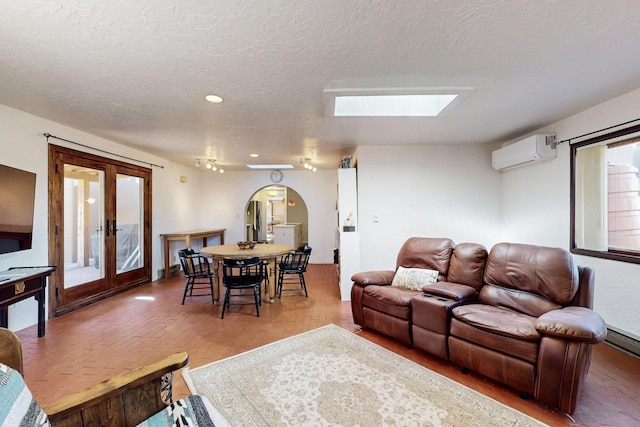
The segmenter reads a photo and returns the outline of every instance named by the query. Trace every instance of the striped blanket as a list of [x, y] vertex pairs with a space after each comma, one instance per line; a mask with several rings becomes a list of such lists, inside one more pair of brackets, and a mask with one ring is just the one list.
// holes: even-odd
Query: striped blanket
[[0, 363], [0, 403], [0, 426], [15, 427], [50, 426], [48, 419], [46, 415], [38, 404], [33, 398], [22, 377], [19, 372], [12, 369], [5, 365]]

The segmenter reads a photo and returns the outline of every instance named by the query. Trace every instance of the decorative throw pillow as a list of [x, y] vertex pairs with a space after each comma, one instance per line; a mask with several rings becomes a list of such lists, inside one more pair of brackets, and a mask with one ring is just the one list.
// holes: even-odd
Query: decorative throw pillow
[[391, 286], [394, 286], [418, 291], [422, 290], [423, 286], [428, 284], [435, 283], [438, 278], [438, 271], [429, 269], [411, 268], [406, 268], [399, 266], [393, 279]]
[[15, 426], [50, 426], [48, 418], [39, 405], [33, 399], [31, 393], [26, 386], [20, 373], [3, 364], [0, 363], [0, 403], [0, 425]]

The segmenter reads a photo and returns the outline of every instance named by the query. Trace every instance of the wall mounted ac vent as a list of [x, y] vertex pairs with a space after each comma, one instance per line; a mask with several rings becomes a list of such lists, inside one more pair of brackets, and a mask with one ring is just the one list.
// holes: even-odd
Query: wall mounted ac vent
[[557, 155], [556, 142], [556, 136], [553, 134], [542, 134], [531, 136], [519, 141], [506, 146], [497, 150], [492, 153], [492, 164], [495, 170], [502, 171], [533, 163], [555, 159]]

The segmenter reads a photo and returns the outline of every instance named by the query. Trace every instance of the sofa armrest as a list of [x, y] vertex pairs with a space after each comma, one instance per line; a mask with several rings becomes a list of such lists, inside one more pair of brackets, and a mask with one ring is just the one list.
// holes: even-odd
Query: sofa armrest
[[434, 295], [451, 299], [456, 301], [460, 301], [472, 299], [477, 295], [476, 289], [470, 286], [456, 283], [442, 281], [426, 285], [422, 288], [423, 292]]
[[385, 270], [383, 271], [374, 271], [362, 272], [354, 274], [350, 279], [357, 285], [363, 287], [370, 285], [390, 285], [392, 282], [395, 275], [395, 271], [391, 270]]
[[161, 385], [163, 376], [185, 366], [188, 362], [188, 354], [180, 351], [156, 363], [142, 367], [120, 374], [77, 393], [66, 396], [43, 408], [53, 425], [100, 425], [106, 420], [110, 420], [113, 425], [136, 425], [166, 407], [161, 398]]
[[541, 334], [594, 344], [601, 342], [606, 338], [607, 330], [604, 320], [595, 312], [585, 307], [570, 306], [564, 308], [550, 311], [540, 316], [534, 323], [535, 327]]

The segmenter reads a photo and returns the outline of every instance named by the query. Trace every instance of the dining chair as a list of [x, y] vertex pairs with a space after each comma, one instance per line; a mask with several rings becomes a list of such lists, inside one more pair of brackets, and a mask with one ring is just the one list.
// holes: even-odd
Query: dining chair
[[[278, 264], [278, 273], [277, 292], [280, 299], [282, 297], [283, 287], [284, 283], [299, 283], [300, 287], [308, 298], [308, 294], [304, 274], [307, 268], [312, 248], [308, 246], [304, 245], [284, 256]], [[284, 291], [295, 291], [298, 289], [284, 289]]]
[[[259, 308], [261, 304], [261, 297], [260, 286], [264, 278], [264, 263], [257, 257], [243, 259], [224, 259], [222, 264], [223, 266], [223, 277], [222, 284], [226, 288], [221, 317], [223, 319], [227, 308], [231, 305], [238, 305], [255, 304], [257, 317], [260, 317]], [[251, 295], [243, 291], [248, 289], [252, 290], [253, 296], [253, 301], [247, 300]], [[237, 302], [231, 303], [229, 299], [234, 296]]]
[[[214, 303], [213, 279], [214, 275], [210, 267], [209, 261], [205, 256], [201, 255], [190, 248], [179, 250], [179, 258], [186, 281], [182, 302], [183, 306], [187, 296], [191, 297], [211, 295], [212, 303]], [[209, 292], [202, 292], [206, 290], [207, 288]], [[194, 290], [197, 292], [195, 295]]]

